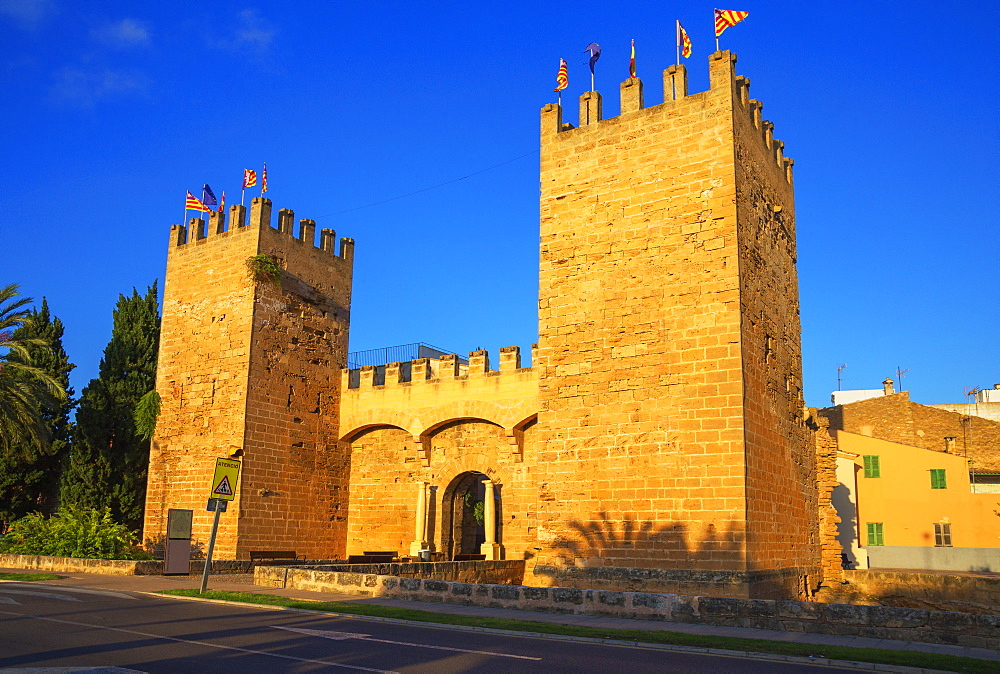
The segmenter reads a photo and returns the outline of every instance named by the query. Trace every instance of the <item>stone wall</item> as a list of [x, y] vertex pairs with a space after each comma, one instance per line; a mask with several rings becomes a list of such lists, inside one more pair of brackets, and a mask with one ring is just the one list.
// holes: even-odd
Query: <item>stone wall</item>
[[323, 572], [298, 568], [272, 569], [259, 567], [254, 582], [262, 585], [418, 601], [571, 614], [595, 615], [685, 623], [729, 626], [955, 644], [973, 647], [994, 648], [1000, 636], [1000, 615], [981, 615], [889, 607], [810, 603], [786, 600], [740, 599], [641, 592], [466, 583], [434, 579], [401, 577], [372, 574]]
[[532, 582], [543, 577], [546, 581], [543, 585], [583, 589], [652, 592], [679, 594], [710, 594], [717, 597], [750, 598], [786, 598], [801, 580], [814, 569], [793, 567], [774, 570], [739, 571], [641, 568], [592, 567], [568, 567], [535, 565], [533, 571]]
[[[125, 576], [136, 575], [163, 575], [163, 560], [110, 560], [10, 554], [0, 553], [0, 568], [11, 568], [52, 572], [79, 573], [88, 573]], [[250, 573], [253, 569], [253, 565], [250, 561], [222, 560], [213, 560], [211, 574], [241, 574]], [[192, 560], [190, 566], [190, 574], [201, 574], [204, 569], [204, 560]]]
[[972, 470], [1000, 471], [1000, 422], [911, 402], [907, 391], [823, 409], [818, 413], [830, 419], [830, 428], [936, 451], [946, 451], [945, 437], [956, 437], [952, 453], [969, 458]]
[[525, 562], [516, 560], [498, 561], [360, 564], [342, 564], [277, 567], [260, 566], [255, 569], [254, 582], [258, 585], [273, 587], [292, 587], [325, 591], [330, 584], [362, 588], [366, 587], [364, 578], [379, 576], [402, 578], [418, 578], [442, 581], [504, 585], [519, 585], [523, 580]]
[[976, 609], [982, 612], [995, 613], [1000, 605], [1000, 576], [978, 576], [896, 571], [873, 569], [845, 570], [844, 575], [851, 589], [875, 597], [888, 604], [895, 598], [913, 601], [932, 606], [941, 605], [951, 607], [968, 606], [960, 610]]

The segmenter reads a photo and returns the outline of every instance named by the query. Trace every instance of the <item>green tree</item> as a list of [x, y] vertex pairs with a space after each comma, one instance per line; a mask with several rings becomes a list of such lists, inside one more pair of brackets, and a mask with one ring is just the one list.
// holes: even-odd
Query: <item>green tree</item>
[[160, 323], [155, 282], [142, 297], [134, 288], [131, 297], [120, 295], [114, 313], [112, 335], [100, 364], [99, 376], [91, 381], [82, 391], [73, 431], [70, 455], [64, 471], [60, 495], [63, 503], [98, 510], [109, 508], [114, 519], [132, 529], [140, 528], [142, 523], [149, 452], [149, 441], [136, 432], [134, 417], [136, 405], [154, 387]]
[[33, 377], [29, 372], [17, 371], [19, 366], [29, 365], [37, 368], [50, 377], [66, 395], [61, 397], [46, 394], [36, 401], [31, 417], [44, 424], [44, 440], [40, 444], [23, 437], [8, 444], [0, 453], [0, 532], [5, 531], [11, 522], [37, 510], [48, 512], [53, 511], [58, 492], [60, 465], [67, 451], [70, 425], [69, 417], [73, 406], [72, 391], [69, 387], [69, 373], [75, 366], [70, 363], [62, 344], [64, 326], [60, 320], [51, 316], [47, 302], [44, 298], [40, 309], [29, 311], [11, 335], [11, 339], [25, 347], [7, 352], [6, 375], [25, 383]]

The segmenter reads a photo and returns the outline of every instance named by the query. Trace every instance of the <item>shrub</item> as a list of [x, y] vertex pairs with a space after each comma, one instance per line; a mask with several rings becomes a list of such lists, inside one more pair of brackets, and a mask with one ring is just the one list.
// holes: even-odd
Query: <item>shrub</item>
[[0, 538], [0, 552], [5, 553], [100, 559], [123, 559], [132, 560], [153, 558], [139, 547], [137, 535], [125, 526], [114, 521], [108, 508], [102, 511], [75, 506], [64, 506], [48, 519], [39, 513], [32, 513], [12, 523], [7, 533]]

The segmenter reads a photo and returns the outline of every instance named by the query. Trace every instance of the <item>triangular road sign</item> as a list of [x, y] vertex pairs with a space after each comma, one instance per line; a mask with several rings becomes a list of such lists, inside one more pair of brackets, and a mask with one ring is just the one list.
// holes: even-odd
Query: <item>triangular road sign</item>
[[214, 488], [213, 493], [222, 496], [229, 496], [233, 495], [233, 491], [229, 479], [228, 475], [225, 475], [216, 487]]

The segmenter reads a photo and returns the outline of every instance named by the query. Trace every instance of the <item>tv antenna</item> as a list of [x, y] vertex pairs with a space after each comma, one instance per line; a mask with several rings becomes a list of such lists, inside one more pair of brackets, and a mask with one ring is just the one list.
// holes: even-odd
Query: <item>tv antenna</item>
[[983, 388], [976, 386], [971, 388], [967, 387], [964, 388], [964, 394], [970, 404], [982, 389]]
[[903, 389], [902, 384], [902, 378], [911, 370], [907, 369], [902, 369], [897, 365], [896, 371], [897, 379], [899, 387], [899, 391], [902, 392]]
[[842, 390], [842, 381], [848, 381], [853, 380], [853, 378], [845, 378], [841, 376], [842, 371], [848, 367], [847, 363], [837, 366], [837, 375], [838, 391]]

